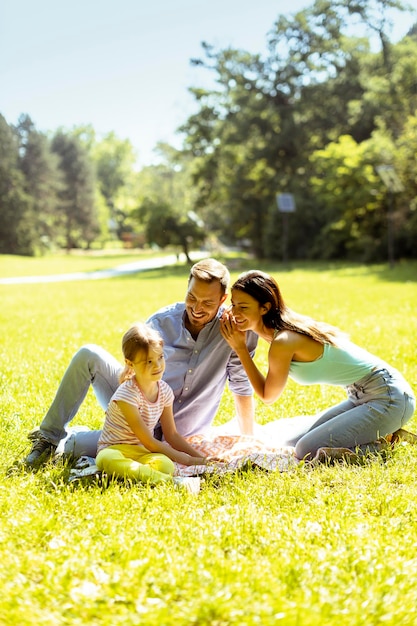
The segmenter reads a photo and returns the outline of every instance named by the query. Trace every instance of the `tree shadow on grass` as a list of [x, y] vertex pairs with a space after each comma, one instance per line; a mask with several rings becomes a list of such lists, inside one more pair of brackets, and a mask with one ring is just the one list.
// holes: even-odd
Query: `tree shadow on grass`
[[[230, 259], [215, 257], [227, 266], [232, 275], [232, 281], [235, 274], [254, 269], [261, 270], [276, 276], [281, 274], [300, 271], [307, 273], [333, 273], [348, 278], [374, 277], [381, 282], [389, 282], [404, 283], [417, 281], [417, 261], [398, 261], [392, 269], [388, 264], [380, 264], [366, 265], [361, 263], [343, 262], [304, 261], [285, 263], [275, 260], [263, 260], [249, 259], [243, 256]], [[181, 278], [188, 279], [191, 264], [179, 264], [162, 268], [149, 269], [117, 277], [124, 280], [137, 279], [139, 275], [142, 280], [174, 279]]]

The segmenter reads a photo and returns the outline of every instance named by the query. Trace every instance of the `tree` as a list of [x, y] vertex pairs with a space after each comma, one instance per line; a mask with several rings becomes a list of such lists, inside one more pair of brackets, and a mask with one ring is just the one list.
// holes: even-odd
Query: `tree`
[[416, 257], [417, 225], [417, 163], [416, 159], [417, 149], [417, 115], [411, 115], [406, 118], [402, 132], [395, 143], [395, 147], [391, 154], [392, 158], [391, 163], [402, 185], [402, 191], [395, 195], [395, 204], [394, 223], [397, 248], [404, 257]]
[[325, 149], [317, 151], [311, 157], [315, 173], [310, 182], [315, 197], [320, 210], [322, 225], [320, 233], [314, 240], [313, 254], [319, 258], [332, 259], [342, 258], [359, 259], [363, 262], [385, 259], [386, 217], [382, 207], [383, 189], [379, 178], [375, 170], [375, 164], [367, 142], [358, 143], [350, 136], [341, 136], [338, 141], [327, 145]]
[[94, 162], [99, 189], [109, 209], [110, 218], [114, 223], [117, 232], [120, 237], [125, 228], [125, 221], [135, 204], [131, 202], [132, 194], [133, 172], [136, 156], [130, 140], [121, 140], [112, 131], [100, 141], [94, 144], [91, 153]]
[[96, 185], [96, 203], [99, 209], [99, 221], [101, 237], [104, 241], [108, 236], [109, 230], [122, 240], [124, 234], [132, 229], [129, 224], [129, 213], [136, 207], [135, 191], [134, 187], [136, 174], [135, 170], [136, 154], [130, 141], [119, 139], [113, 131], [99, 138], [91, 125], [74, 127], [70, 134], [77, 137], [86, 150], [94, 166]]
[[57, 155], [52, 152], [50, 141], [44, 134], [37, 132], [34, 125], [29, 116], [21, 115], [15, 128], [19, 138], [19, 164], [25, 180], [24, 186], [26, 193], [30, 199], [30, 210], [36, 235], [36, 249], [40, 250], [54, 243], [56, 211], [59, 200], [59, 193], [62, 188], [62, 174], [59, 169]]
[[[200, 195], [197, 201], [199, 212], [210, 230], [222, 233], [224, 239], [231, 243], [244, 239], [250, 239], [257, 257], [263, 256], [264, 248], [265, 216], [274, 197], [278, 164], [288, 163], [288, 157], [294, 154], [293, 114], [289, 106], [281, 116], [273, 101], [264, 92], [264, 83], [261, 58], [240, 51], [230, 50], [214, 53], [212, 48], [206, 45], [205, 49], [208, 59], [206, 67], [219, 73], [216, 82], [223, 87], [220, 91], [193, 90], [201, 104], [201, 114], [193, 115], [181, 129], [187, 133], [185, 147], [194, 157], [193, 177]], [[284, 169], [284, 165], [281, 169], [281, 180]]]
[[[297, 212], [292, 219], [294, 235], [291, 240], [291, 249], [301, 256], [309, 256], [309, 242], [322, 227], [309, 184], [314, 168], [310, 155], [337, 141], [340, 136], [349, 135], [356, 142], [367, 141], [378, 127], [380, 115], [390, 119], [390, 112], [384, 110], [384, 102], [377, 103], [367, 95], [371, 76], [365, 70], [377, 62], [387, 71], [388, 48], [384, 10], [388, 6], [403, 7], [394, 0], [358, 0], [357, 4], [346, 0], [318, 0], [309, 8], [289, 17], [279, 16], [269, 36], [269, 52], [266, 58], [232, 49], [216, 51], [207, 44], [202, 44], [206, 59], [194, 59], [194, 64], [215, 73], [215, 86], [212, 90], [192, 89], [200, 108], [180, 129], [186, 133], [184, 148], [194, 156], [194, 175], [199, 194], [197, 205], [206, 222], [222, 230], [224, 236], [250, 239], [255, 256], [275, 256], [281, 226], [276, 217], [275, 193], [289, 192], [297, 195]], [[383, 54], [373, 53], [365, 30], [376, 24], [383, 47]], [[360, 37], [347, 36], [348, 28], [357, 23], [363, 27]], [[374, 21], [374, 9], [383, 9], [381, 22]], [[393, 98], [387, 100], [386, 107], [393, 107]]]
[[189, 212], [185, 215], [180, 212], [167, 202], [145, 199], [141, 204], [135, 213], [140, 220], [145, 223], [145, 230], [147, 239], [150, 244], [155, 244], [162, 248], [172, 245], [180, 247], [186, 257], [187, 263], [192, 263], [189, 253], [192, 247], [200, 245], [204, 240], [206, 235], [203, 222], [193, 212]]
[[32, 255], [34, 250], [34, 232], [28, 197], [24, 189], [24, 177], [19, 168], [19, 151], [18, 138], [6, 121], [4, 117], [0, 114], [0, 254], [13, 254]]
[[[275, 241], [280, 231], [270, 217], [275, 214], [275, 196], [278, 191], [300, 193], [305, 185], [308, 152], [318, 147], [323, 147], [329, 139], [348, 128], [346, 99], [341, 99], [341, 93], [359, 98], [363, 91], [358, 78], [358, 53], [354, 47], [345, 45], [341, 34], [342, 20], [328, 5], [325, 20], [318, 10], [301, 12], [291, 20], [280, 17], [270, 38], [270, 55], [265, 59], [236, 50], [215, 51], [206, 44], [204, 48], [208, 61], [197, 63], [217, 73], [215, 91], [193, 91], [202, 104], [201, 115], [195, 114], [182, 129], [188, 135], [184, 144], [196, 157], [195, 178], [201, 190], [201, 200], [215, 216], [215, 222], [237, 239], [250, 239], [255, 256], [261, 257], [274, 251], [267, 247], [271, 225], [275, 228]], [[306, 224], [302, 215], [294, 217], [302, 228]], [[341, 79], [341, 67], [345, 72]]]
[[95, 184], [93, 167], [86, 151], [79, 140], [74, 136], [67, 135], [60, 131], [55, 134], [52, 140], [52, 150], [59, 156], [59, 165], [63, 175], [64, 185], [59, 194], [60, 201], [59, 208], [59, 225], [67, 251], [85, 244], [88, 248], [98, 233], [97, 216], [94, 203], [94, 190]]

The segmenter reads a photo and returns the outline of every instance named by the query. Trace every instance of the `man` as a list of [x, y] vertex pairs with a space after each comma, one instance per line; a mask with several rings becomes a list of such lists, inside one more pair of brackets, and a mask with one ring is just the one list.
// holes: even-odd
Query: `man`
[[[177, 430], [183, 436], [207, 433], [217, 412], [223, 391], [227, 381], [233, 394], [239, 426], [242, 433], [252, 435], [254, 426], [254, 412], [253, 391], [239, 360], [220, 334], [220, 321], [228, 291], [230, 276], [226, 266], [211, 258], [197, 262], [190, 270], [185, 301], [164, 307], [146, 321], [163, 336], [166, 367], [163, 378], [174, 390], [174, 414]], [[99, 346], [88, 344], [78, 350], [65, 373], [52, 404], [37, 431], [29, 436], [33, 443], [31, 451], [24, 461], [27, 467], [37, 467], [48, 460], [54, 453], [60, 440], [67, 436], [66, 427], [76, 414], [91, 385], [102, 408], [106, 409], [111, 397], [119, 384], [119, 376], [123, 368], [117, 360]], [[101, 430], [75, 433], [68, 440], [65, 451], [74, 455], [96, 456], [97, 443]], [[249, 332], [247, 336], [248, 347], [253, 357], [257, 341], [256, 334]]]

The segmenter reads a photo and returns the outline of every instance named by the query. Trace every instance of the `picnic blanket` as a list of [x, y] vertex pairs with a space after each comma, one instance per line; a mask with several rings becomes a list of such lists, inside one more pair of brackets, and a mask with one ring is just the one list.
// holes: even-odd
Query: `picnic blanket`
[[[185, 438], [196, 450], [200, 451], [202, 455], [216, 457], [214, 461], [206, 465], [196, 466], [185, 466], [181, 464], [175, 464], [176, 468], [175, 472], [176, 476], [200, 476], [206, 474], [221, 474], [232, 473], [245, 468], [257, 467], [267, 471], [277, 471], [284, 472], [295, 466], [300, 462], [295, 456], [294, 448], [283, 443], [284, 439], [274, 423], [270, 428], [266, 427], [254, 437], [228, 433], [224, 427], [213, 428], [209, 435], [197, 435]], [[345, 461], [349, 463], [360, 463], [363, 455], [355, 453], [344, 448], [320, 448], [313, 462], [319, 463], [335, 461]], [[101, 474], [95, 463], [95, 457], [81, 456], [77, 461], [75, 467], [70, 472], [69, 483], [86, 478], [93, 478]], [[388, 439], [380, 442], [381, 450], [395, 446], [399, 443], [410, 443], [417, 444], [417, 435], [401, 429]], [[229, 423], [226, 429], [230, 429]]]
[[[298, 462], [294, 454], [294, 449], [290, 447], [273, 447], [267, 445], [262, 441], [250, 436], [238, 435], [216, 435], [210, 436], [197, 435], [185, 438], [191, 445], [205, 456], [212, 456], [217, 459], [207, 465], [187, 466], [180, 464], [175, 464], [175, 475], [184, 477], [211, 474], [222, 475], [235, 472], [241, 469], [257, 467], [267, 471], [275, 470], [283, 472], [296, 465]], [[84, 479], [90, 479], [101, 476], [102, 472], [97, 468], [94, 457], [82, 456], [77, 461], [74, 468], [70, 472], [68, 483], [72, 483]]]
[[189, 444], [206, 456], [214, 456], [217, 460], [206, 465], [194, 466], [187, 466], [176, 464], [176, 474], [182, 476], [196, 476], [209, 473], [223, 474], [234, 472], [245, 467], [257, 467], [269, 471], [277, 470], [281, 472], [286, 471], [298, 463], [294, 453], [294, 448], [288, 446], [280, 447], [269, 446], [263, 441], [252, 436], [220, 434], [211, 436], [197, 435], [185, 438]]

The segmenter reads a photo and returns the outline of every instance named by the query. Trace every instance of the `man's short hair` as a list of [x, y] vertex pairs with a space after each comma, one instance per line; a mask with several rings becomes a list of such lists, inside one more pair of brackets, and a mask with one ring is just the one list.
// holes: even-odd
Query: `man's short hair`
[[194, 264], [191, 268], [188, 283], [193, 278], [209, 283], [215, 281], [219, 281], [223, 294], [227, 292], [230, 284], [230, 274], [226, 266], [212, 258], [206, 258]]

